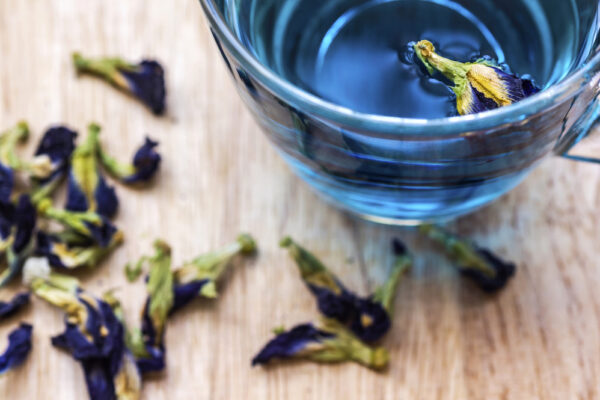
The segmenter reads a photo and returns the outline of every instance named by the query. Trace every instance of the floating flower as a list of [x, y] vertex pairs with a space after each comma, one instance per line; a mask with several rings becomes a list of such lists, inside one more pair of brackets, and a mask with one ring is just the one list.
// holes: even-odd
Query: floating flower
[[31, 250], [33, 241], [32, 239], [37, 217], [36, 211], [28, 195], [23, 194], [19, 198], [17, 204], [6, 202], [0, 202], [0, 252], [4, 253], [7, 262], [7, 266], [0, 274], [0, 287], [5, 285], [17, 274], [21, 271], [24, 262]]
[[398, 255], [398, 259], [388, 280], [381, 288], [377, 289], [374, 295], [364, 297], [360, 297], [350, 291], [313, 255], [288, 237], [281, 241], [281, 246], [288, 248], [291, 257], [295, 260], [304, 281], [317, 300], [318, 308], [326, 317], [331, 318], [349, 326], [352, 331], [363, 341], [370, 342], [380, 339], [389, 329], [391, 325], [390, 312], [393, 297], [400, 278], [411, 264], [411, 258], [404, 252]]
[[174, 302], [170, 313], [173, 313], [187, 304], [196, 297], [200, 296], [208, 298], [215, 298], [217, 295], [216, 285], [218, 280], [223, 274], [226, 268], [234, 256], [239, 253], [246, 254], [254, 252], [256, 248], [256, 244], [253, 238], [247, 234], [243, 234], [238, 237], [236, 241], [217, 251], [211, 252], [200, 256], [191, 261], [186, 263], [181, 267], [174, 271]]
[[436, 53], [433, 44], [425, 39], [415, 44], [414, 48], [417, 56], [424, 65], [430, 75], [434, 75], [436, 71], [440, 73], [454, 84], [452, 88], [456, 96], [457, 111], [461, 115], [473, 114], [506, 106], [513, 104], [540, 91], [531, 80], [521, 79], [505, 72], [497, 66], [485, 60], [480, 60], [470, 63], [462, 63], [445, 58]]
[[140, 398], [141, 379], [132, 357], [125, 347], [125, 332], [122, 324], [109, 304], [83, 291], [75, 278], [51, 272], [46, 258], [30, 258], [25, 266], [24, 280], [38, 297], [65, 311], [65, 332], [52, 338], [52, 344], [56, 347], [66, 350], [82, 365], [89, 395], [92, 400], [121, 399], [135, 400]]
[[10, 333], [8, 338], [9, 342], [8, 346], [3, 354], [0, 354], [0, 375], [1, 375], [14, 368], [20, 365], [24, 362], [31, 350], [32, 346], [31, 339], [33, 327], [29, 324], [21, 323], [19, 327], [14, 330]]
[[76, 52], [73, 56], [73, 62], [78, 73], [89, 73], [98, 76], [118, 88], [134, 96], [151, 109], [154, 114], [159, 115], [163, 114], [165, 110], [165, 101], [166, 93], [163, 68], [158, 62], [151, 60], [144, 60], [137, 64], [131, 63], [118, 58], [101, 58], [95, 59], [85, 58]]
[[95, 124], [90, 124], [88, 128], [88, 136], [83, 144], [76, 147], [72, 155], [71, 168], [69, 175], [66, 209], [70, 211], [75, 211], [79, 212], [92, 211], [109, 218], [115, 214], [118, 206], [118, 201], [114, 189], [107, 184], [99, 169], [98, 161], [99, 151], [99, 139], [100, 127]]
[[29, 293], [25, 292], [24, 293], [20, 293], [14, 296], [11, 300], [6, 302], [0, 300], [0, 321], [14, 315], [25, 306], [29, 303], [30, 297]]
[[144, 144], [134, 153], [132, 164], [122, 164], [110, 156], [100, 149], [100, 157], [103, 164], [107, 171], [112, 175], [123, 182], [129, 184], [140, 183], [149, 181], [155, 174], [159, 167], [161, 159], [160, 155], [155, 151], [155, 147], [158, 146], [158, 143], [146, 137]]
[[45, 168], [35, 168], [40, 172], [32, 174], [33, 188], [32, 200], [35, 204], [46, 197], [50, 196], [59, 185], [66, 174], [72, 153], [75, 147], [75, 140], [77, 133], [63, 126], [58, 126], [50, 128], [46, 131], [35, 153], [33, 164], [39, 166], [48, 166]]
[[456, 264], [460, 272], [464, 275], [470, 278], [486, 292], [493, 292], [503, 288], [514, 274], [516, 269], [515, 264], [502, 260], [486, 249], [481, 248], [446, 231], [436, 226], [427, 224], [420, 227], [421, 231], [433, 240], [443, 246], [446, 253]]
[[116, 239], [119, 243], [122, 239], [122, 232], [115, 227], [107, 218], [94, 212], [76, 212], [53, 208], [52, 203], [49, 199], [43, 199], [37, 206], [39, 215], [62, 224], [66, 228], [71, 232], [76, 233], [82, 237], [93, 240], [99, 247], [109, 247]]
[[324, 319], [322, 325], [318, 328], [311, 324], [305, 324], [299, 325], [288, 331], [278, 332], [274, 338], [266, 344], [262, 350], [253, 358], [252, 365], [265, 364], [274, 359], [282, 359], [297, 358], [326, 363], [353, 361], [376, 370], [383, 369], [387, 365], [389, 356], [386, 350], [380, 347], [372, 348], [366, 345], [342, 324], [330, 319]]
[[123, 243], [123, 234], [120, 230], [115, 232], [106, 246], [101, 246], [93, 241], [76, 234], [71, 233], [67, 235], [63, 234], [51, 234], [41, 231], [37, 233], [37, 243], [36, 254], [47, 257], [51, 266], [59, 268], [72, 269], [83, 267], [93, 268], [107, 255], [118, 246]]

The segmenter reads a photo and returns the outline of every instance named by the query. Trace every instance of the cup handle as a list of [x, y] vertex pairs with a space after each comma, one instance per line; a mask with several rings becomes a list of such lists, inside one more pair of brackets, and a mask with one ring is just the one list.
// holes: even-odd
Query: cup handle
[[[579, 119], [574, 122], [570, 128], [566, 127], [568, 120], [568, 115], [565, 119], [565, 133], [558, 140], [554, 149], [555, 154], [572, 160], [600, 164], [600, 151], [592, 151], [597, 147], [600, 149], [598, 146], [591, 146], [592, 139], [587, 139], [591, 137], [600, 137], [597, 133], [600, 131], [600, 92], [593, 97], [592, 101], [588, 103], [589, 99], [579, 99], [584, 101], [589, 104], [586, 110]], [[571, 106], [572, 111], [575, 107], [580, 106], [580, 101], [575, 100]], [[590, 145], [588, 146], [579, 144], [583, 142]]]

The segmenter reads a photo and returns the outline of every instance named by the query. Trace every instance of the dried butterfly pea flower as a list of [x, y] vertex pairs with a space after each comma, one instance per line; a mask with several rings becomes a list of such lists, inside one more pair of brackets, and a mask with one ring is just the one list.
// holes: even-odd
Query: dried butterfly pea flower
[[119, 58], [101, 58], [93, 59], [84, 57], [76, 52], [73, 56], [73, 63], [78, 73], [87, 73], [95, 75], [101, 78], [116, 87], [134, 96], [151, 109], [154, 114], [159, 115], [163, 114], [165, 110], [165, 101], [166, 93], [163, 68], [158, 62], [151, 60], [144, 60], [137, 64], [128, 62]]
[[[21, 159], [16, 153], [16, 147], [18, 143], [21, 143], [27, 140], [29, 135], [29, 129], [27, 123], [21, 122], [14, 127], [0, 134], [0, 164], [13, 170], [35, 170], [35, 168]], [[5, 200], [8, 198], [4, 197], [1, 199]], [[41, 170], [45, 168], [40, 166]]]
[[95, 124], [90, 124], [88, 128], [88, 135], [86, 139], [83, 143], [76, 147], [72, 155], [71, 168], [69, 175], [66, 209], [70, 211], [75, 211], [79, 212], [92, 211], [110, 218], [115, 214], [118, 207], [118, 200], [116, 196], [114, 188], [109, 186], [100, 171], [98, 159], [99, 157], [99, 139], [100, 127]]
[[5, 285], [17, 274], [21, 271], [23, 264], [30, 253], [33, 246], [33, 234], [36, 224], [37, 216], [36, 211], [28, 195], [24, 194], [19, 197], [16, 204], [9, 202], [0, 201], [0, 253], [5, 256], [7, 266], [0, 274], [0, 287]]
[[16, 314], [20, 310], [29, 303], [30, 297], [29, 292], [24, 292], [16, 295], [10, 300], [5, 302], [0, 300], [0, 321], [5, 319]]
[[171, 313], [173, 313], [187, 304], [196, 297], [200, 296], [208, 298], [213, 298], [217, 297], [217, 282], [224, 272], [233, 257], [238, 254], [248, 254], [254, 252], [256, 248], [256, 244], [253, 238], [247, 234], [243, 234], [238, 237], [236, 241], [226, 246], [220, 250], [208, 253], [200, 256], [191, 261], [186, 263], [181, 267], [174, 271], [174, 299]]
[[540, 91], [531, 80], [521, 79], [516, 76], [507, 73], [497, 66], [483, 59], [470, 63], [462, 63], [445, 58], [436, 53], [433, 44], [426, 40], [420, 40], [414, 47], [417, 56], [424, 65], [430, 75], [434, 75], [436, 71], [440, 73], [454, 84], [452, 88], [456, 96], [456, 104], [459, 115], [473, 114], [510, 105], [522, 100]]
[[352, 331], [363, 341], [370, 342], [380, 339], [389, 329], [391, 325], [390, 312], [391, 304], [399, 279], [411, 264], [411, 258], [404, 252], [398, 255], [400, 259], [396, 262], [391, 275], [386, 284], [377, 290], [373, 296], [360, 297], [350, 291], [312, 254], [289, 238], [282, 239], [281, 246], [288, 248], [291, 257], [295, 260], [304, 281], [317, 300], [318, 308], [326, 317], [331, 318], [349, 326]]
[[58, 268], [71, 269], [82, 267], [94, 268], [104, 257], [110, 253], [123, 242], [123, 233], [119, 231], [114, 232], [107, 246], [100, 246], [90, 239], [78, 237], [80, 235], [68, 235], [75, 240], [71, 241], [63, 235], [57, 234], [52, 234], [41, 231], [37, 233], [37, 241], [36, 254], [47, 257], [51, 266]]
[[155, 174], [159, 167], [161, 159], [160, 155], [154, 150], [158, 143], [148, 138], [146, 138], [144, 143], [136, 152], [133, 157], [132, 163], [128, 164], [124, 164], [120, 163], [115, 159], [109, 156], [104, 150], [100, 148], [100, 158], [104, 166], [109, 173], [118, 179], [127, 184], [144, 183], [149, 181]]
[[53, 220], [61, 224], [66, 228], [76, 233], [85, 238], [93, 240], [95, 244], [101, 247], [109, 247], [114, 240], [122, 241], [121, 233], [107, 218], [94, 212], [76, 212], [54, 208], [50, 199], [43, 199], [37, 206], [39, 215], [48, 219]]
[[12, 331], [9, 335], [9, 343], [4, 353], [0, 354], [0, 375], [1, 375], [14, 368], [20, 365], [24, 362], [31, 350], [32, 346], [31, 339], [33, 327], [29, 324], [25, 323], [21, 323], [19, 327]]
[[448, 232], [437, 226], [427, 224], [420, 227], [420, 231], [425, 234], [434, 241], [442, 245], [446, 253], [456, 264], [460, 272], [471, 279], [486, 292], [493, 292], [502, 289], [507, 283], [510, 278], [514, 275], [516, 268], [515, 264], [503, 260], [496, 256], [487, 249], [481, 248]]
[[42, 164], [48, 162], [49, 167], [45, 173], [37, 176], [32, 176], [33, 189], [32, 194], [32, 201], [36, 203], [52, 194], [60, 184], [67, 173], [70, 160], [72, 153], [75, 148], [75, 140], [77, 133], [63, 126], [58, 126], [50, 128], [46, 131], [36, 150], [33, 164]]
[[352, 361], [373, 369], [379, 370], [385, 368], [388, 362], [389, 356], [386, 350], [382, 347], [372, 348], [366, 345], [349, 330], [337, 321], [325, 318], [320, 326], [316, 327], [310, 323], [299, 325], [288, 331], [277, 333], [252, 360], [252, 365], [265, 364], [274, 359], [283, 359], [296, 358], [325, 363]]
[[52, 345], [69, 352], [82, 366], [89, 395], [92, 400], [119, 399], [139, 399], [141, 388], [141, 379], [132, 357], [127, 350], [125, 344], [125, 332], [122, 324], [108, 303], [87, 293], [80, 288], [77, 279], [64, 275], [52, 273], [46, 258], [30, 258], [25, 266], [24, 279], [35, 295], [65, 311], [65, 332], [52, 338]]

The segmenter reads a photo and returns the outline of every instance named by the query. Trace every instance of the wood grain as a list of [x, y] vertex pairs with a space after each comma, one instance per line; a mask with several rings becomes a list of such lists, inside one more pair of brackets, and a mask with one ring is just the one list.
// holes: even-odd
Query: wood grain
[[[158, 140], [165, 160], [156, 186], [143, 192], [117, 187], [122, 206], [117, 221], [127, 234], [126, 244], [96, 270], [80, 275], [86, 287], [98, 293], [107, 288], [119, 287], [130, 321], [136, 321], [143, 301], [143, 284], [127, 284], [122, 273], [123, 264], [149, 251], [153, 237], [163, 237], [173, 245], [175, 263], [233, 240], [239, 231], [250, 231], [259, 239], [260, 254], [254, 261], [237, 261], [217, 302], [200, 302], [171, 320], [167, 333], [168, 373], [143, 385], [145, 399], [591, 399], [600, 398], [600, 271], [598, 257], [600, 167], [548, 158], [522, 185], [493, 205], [455, 223], [453, 227], [519, 263], [519, 272], [506, 290], [494, 297], [485, 297], [457, 275], [442, 257], [410, 232], [373, 225], [348, 216], [323, 203], [285, 167], [240, 102], [211, 39], [197, 1], [118, 0], [13, 0], [0, 2], [0, 123], [6, 128], [20, 119], [28, 119], [37, 139], [48, 125], [64, 122], [82, 132], [91, 120], [103, 125], [103, 142], [111, 152], [127, 158], [147, 133]], [[351, 364], [330, 366], [296, 363], [266, 369], [249, 367], [251, 357], [271, 335], [270, 328], [280, 324], [291, 325], [316, 318], [314, 302], [299, 280], [294, 265], [276, 243], [283, 234], [291, 234], [330, 264], [349, 286], [365, 294], [382, 280], [391, 263], [389, 240], [397, 234], [418, 254], [415, 267], [399, 288], [393, 330], [384, 341], [393, 356], [388, 372], [378, 374]], [[35, 324], [34, 350], [26, 365], [0, 378], [0, 399], [86, 399], [83, 374], [72, 358], [50, 346], [49, 338], [62, 330], [61, 313], [35, 299], [28, 311], [0, 326], [0, 347], [4, 347], [9, 330], [22, 318]], [[135, 102], [93, 79], [76, 79], [70, 64], [70, 52], [77, 50], [94, 55], [116, 54], [136, 58], [152, 55], [167, 64], [169, 116], [157, 119]], [[0, 293], [3, 299], [19, 289], [16, 285]]]

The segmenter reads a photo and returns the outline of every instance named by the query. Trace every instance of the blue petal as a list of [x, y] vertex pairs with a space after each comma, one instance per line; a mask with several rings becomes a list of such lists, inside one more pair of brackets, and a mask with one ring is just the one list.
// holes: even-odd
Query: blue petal
[[202, 288], [208, 281], [208, 279], [199, 280], [193, 281], [189, 283], [174, 286], [174, 300], [173, 305], [170, 311], [171, 315], [182, 308], [198, 296], [199, 293]]
[[40, 231], [38, 231], [37, 236], [36, 253], [47, 258], [51, 266], [59, 268], [67, 268], [62, 262], [59, 256], [54, 253], [52, 248], [54, 243], [61, 243], [60, 239], [56, 236]]
[[15, 314], [26, 305], [29, 303], [30, 298], [30, 294], [26, 292], [15, 295], [9, 302], [4, 302], [0, 301], [0, 321], [9, 317]]
[[163, 113], [165, 109], [165, 102], [166, 92], [164, 78], [164, 71], [162, 67], [158, 62], [150, 60], [143, 60], [135, 70], [128, 70], [124, 69], [120, 72], [128, 82], [130, 91], [152, 110], [155, 114], [159, 115]]
[[72, 171], [69, 176], [67, 191], [67, 201], [65, 207], [68, 210], [78, 212], [83, 212], [87, 211], [89, 207], [88, 200], [84, 192], [79, 185]]
[[63, 126], [56, 126], [47, 130], [39, 144], [35, 156], [46, 155], [51, 159], [53, 166], [53, 172], [49, 177], [38, 182], [43, 184], [66, 172], [71, 155], [75, 147], [75, 140], [77, 133]]
[[109, 245], [113, 237], [118, 230], [112, 223], [105, 218], [102, 218], [102, 222], [99, 226], [91, 223], [86, 223], [92, 237], [100, 246], [105, 247]]
[[136, 172], [132, 175], [123, 179], [127, 183], [144, 182], [150, 180], [155, 174], [160, 164], [161, 156], [153, 149], [159, 144], [146, 137], [144, 145], [138, 149], [133, 159], [133, 164]]
[[0, 163], [0, 202], [9, 202], [12, 192], [14, 185], [14, 175], [12, 169]]
[[20, 326], [9, 334], [9, 343], [7, 348], [4, 353], [0, 355], [0, 375], [11, 369], [18, 366], [24, 362], [30, 351], [32, 346], [31, 339], [33, 326], [25, 323], [21, 323]]
[[6, 240], [11, 234], [14, 223], [15, 217], [15, 205], [9, 202], [0, 201], [0, 236], [2, 240]]
[[13, 246], [15, 253], [19, 253], [30, 243], [36, 223], [37, 213], [28, 195], [22, 194], [19, 199], [15, 211], [15, 219], [14, 223], [16, 230]]
[[495, 270], [495, 276], [491, 277], [478, 270], [471, 268], [460, 270], [463, 275], [470, 278], [486, 292], [494, 292], [503, 288], [511, 277], [515, 274], [516, 266], [514, 263], [505, 261], [486, 249], [481, 248], [477, 248], [477, 253], [486, 260], [489, 266]]
[[291, 357], [304, 349], [312, 343], [319, 343], [326, 339], [332, 338], [336, 335], [316, 329], [312, 324], [303, 324], [295, 327], [289, 331], [280, 334], [267, 343], [263, 349], [253, 358], [251, 365], [264, 364], [275, 358], [286, 358]]
[[[98, 171], [98, 183], [93, 195], [96, 205], [96, 210], [92, 210], [99, 214], [109, 218], [115, 215], [118, 205], [118, 199], [116, 195], [114, 187], [109, 186], [102, 175]], [[90, 203], [90, 199], [87, 198], [86, 193], [82, 190], [73, 173], [70, 173], [69, 176], [67, 198], [65, 208], [70, 211], [81, 212], [89, 211]]]
[[166, 364], [165, 360], [166, 352], [164, 345], [164, 338], [165, 330], [163, 330], [161, 337], [157, 337], [157, 333], [155, 328], [149, 315], [149, 306], [150, 302], [148, 298], [145, 305], [142, 317], [142, 334], [144, 341], [145, 348], [149, 356], [144, 358], [139, 358], [135, 361], [141, 373], [159, 372], [165, 369]]
[[381, 304], [374, 302], [369, 299], [359, 299], [357, 303], [358, 312], [353, 318], [351, 322], [350, 328], [353, 333], [364, 342], [373, 342], [378, 340], [391, 328], [391, 321], [388, 313], [382, 306]]

